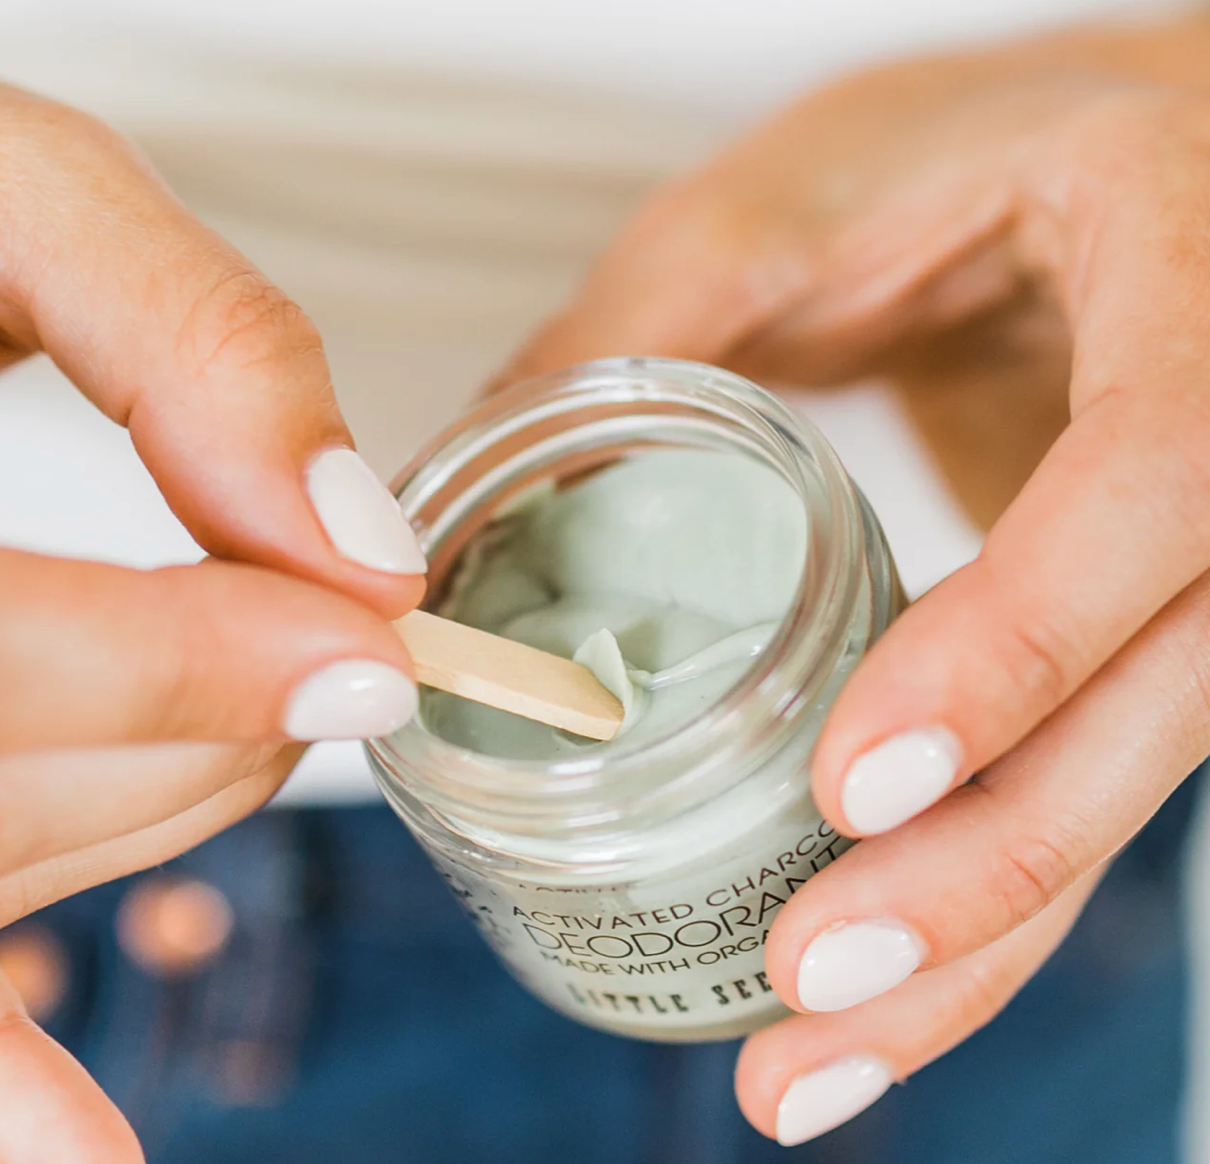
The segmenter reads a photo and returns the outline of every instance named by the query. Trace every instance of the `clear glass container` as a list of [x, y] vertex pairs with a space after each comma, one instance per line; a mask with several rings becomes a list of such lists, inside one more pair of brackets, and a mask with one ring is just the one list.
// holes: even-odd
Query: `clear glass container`
[[522, 384], [488, 400], [425, 449], [399, 477], [395, 491], [430, 560], [430, 602], [437, 604], [463, 549], [475, 533], [541, 483], [573, 480], [611, 461], [668, 446], [720, 450], [755, 458], [781, 474], [801, 499], [807, 530], [806, 566], [795, 598], [770, 644], [736, 685], [703, 716], [650, 745], [628, 748], [625, 740], [557, 762], [508, 761], [455, 746], [427, 730], [422, 715], [395, 735], [367, 743], [371, 765], [386, 799], [419, 840], [488, 942], [518, 979], [551, 1006], [582, 1021], [620, 1034], [667, 1041], [724, 1039], [748, 1033], [786, 1014], [765, 977], [762, 953], [770, 922], [792, 892], [851, 844], [822, 819], [808, 792], [810, 758], [823, 719], [850, 670], [903, 605], [902, 592], [878, 521], [816, 429], [756, 385], [716, 368], [673, 360], [621, 359], [583, 365]]

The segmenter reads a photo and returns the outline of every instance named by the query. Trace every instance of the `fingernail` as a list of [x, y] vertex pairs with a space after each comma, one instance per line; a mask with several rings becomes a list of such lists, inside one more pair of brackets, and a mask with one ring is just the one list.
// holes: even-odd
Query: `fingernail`
[[417, 706], [417, 688], [406, 674], [384, 663], [373, 660], [345, 660], [330, 665], [305, 679], [289, 697], [283, 724], [286, 735], [297, 740], [362, 739], [388, 735], [411, 720]]
[[908, 978], [920, 965], [924, 955], [923, 944], [911, 930], [895, 920], [846, 923], [818, 935], [808, 946], [800, 962], [797, 984], [799, 1001], [808, 1011], [823, 1012], [843, 1010], [884, 993]]
[[337, 448], [320, 453], [311, 463], [306, 472], [307, 489], [318, 517], [334, 546], [345, 557], [375, 570], [405, 574], [426, 573], [427, 564], [415, 534], [405, 519], [396, 501], [361, 457], [351, 449]]
[[892, 737], [858, 757], [851, 765], [843, 783], [842, 806], [845, 817], [855, 831], [865, 834], [877, 834], [898, 826], [934, 803], [952, 786], [961, 764], [961, 746], [953, 733], [944, 728], [930, 728], [905, 732]]
[[800, 1144], [833, 1129], [863, 1111], [884, 1094], [893, 1081], [890, 1070], [882, 1061], [871, 1056], [848, 1056], [794, 1080], [787, 1089], [778, 1107], [776, 1131], [778, 1142], [785, 1147]]

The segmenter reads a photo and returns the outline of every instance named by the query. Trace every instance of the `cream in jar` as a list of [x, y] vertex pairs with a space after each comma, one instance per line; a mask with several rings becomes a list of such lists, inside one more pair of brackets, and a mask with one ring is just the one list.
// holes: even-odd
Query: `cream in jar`
[[446, 615], [584, 661], [632, 705], [626, 729], [609, 744], [595, 744], [439, 693], [426, 691], [417, 721], [368, 747], [380, 785], [510, 970], [537, 995], [569, 1015], [622, 1034], [669, 1040], [727, 1038], [756, 1029], [785, 1013], [764, 974], [763, 948], [772, 919], [793, 892], [848, 845], [820, 816], [809, 795], [809, 757], [824, 716], [848, 672], [899, 607], [899, 590], [880, 529], [821, 437], [760, 388], [717, 370], [675, 361], [628, 360], [587, 365], [523, 386], [488, 402], [424, 453], [403, 479], [399, 498], [430, 556], [433, 592]]
[[[771, 468], [734, 453], [669, 449], [637, 454], [559, 492], [544, 488], [485, 531], [470, 545], [442, 615], [586, 664], [621, 701], [627, 712], [619, 741], [655, 740], [685, 725], [730, 689], [770, 640], [791, 603], [803, 571], [807, 533], [803, 509], [793, 489]], [[532, 760], [574, 755], [587, 747], [607, 747], [442, 692], [425, 691], [421, 713], [424, 726], [452, 743], [504, 758]]]

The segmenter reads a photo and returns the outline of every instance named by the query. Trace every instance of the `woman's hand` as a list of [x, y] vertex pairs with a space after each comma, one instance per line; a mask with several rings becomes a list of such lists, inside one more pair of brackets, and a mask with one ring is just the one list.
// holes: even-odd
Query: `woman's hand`
[[[569, 308], [517, 360], [513, 376], [607, 354], [666, 354], [715, 361], [779, 384], [836, 383], [871, 374], [901, 375], [912, 411], [943, 429], [947, 418], [926, 389], [930, 371], [951, 388], [979, 363], [970, 336], [1012, 355], [1011, 374], [996, 370], [1002, 409], [1028, 407], [1040, 421], [1023, 432], [1045, 454], [991, 528], [980, 557], [911, 606], [870, 653], [836, 702], [814, 756], [811, 787], [823, 813], [849, 835], [872, 838], [802, 888], [777, 918], [766, 948], [771, 983], [797, 1016], [751, 1038], [736, 1080], [742, 1106], [756, 1127], [791, 1144], [833, 1127], [994, 1016], [1064, 935], [1103, 868], [1210, 749], [1210, 246], [1210, 96], [1156, 81], [1201, 83], [1210, 28], [1202, 18], [1163, 32], [1062, 38], [1008, 51], [887, 68], [840, 84], [789, 109], [703, 171], [659, 195], [626, 229]], [[985, 442], [950, 461], [968, 474], [1001, 440], [958, 393], [948, 392], [949, 430]], [[1065, 404], [1072, 421], [1058, 434], [1055, 418]], [[980, 494], [986, 512], [1005, 483]]]
[[[408, 658], [387, 620], [414, 606], [423, 592], [424, 560], [396, 505], [355, 452], [336, 405], [318, 336], [300, 310], [246, 261], [189, 215], [121, 138], [82, 114], [10, 89], [0, 89], [0, 363], [45, 350], [106, 415], [125, 426], [172, 508], [211, 557], [197, 566], [146, 572], [0, 550], [0, 925], [86, 886], [169, 859], [257, 807], [278, 787], [309, 739], [377, 735], [405, 723], [416, 703]], [[14, 991], [0, 979], [0, 1158], [7, 1164], [124, 1164], [142, 1158], [129, 1128], [78, 1066], [29, 1022]]]

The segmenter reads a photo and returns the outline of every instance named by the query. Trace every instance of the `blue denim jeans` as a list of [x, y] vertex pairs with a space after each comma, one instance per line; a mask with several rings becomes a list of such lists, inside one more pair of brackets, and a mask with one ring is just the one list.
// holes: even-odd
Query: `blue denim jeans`
[[130, 1117], [153, 1164], [463, 1164], [480, 1159], [505, 1164], [759, 1164], [763, 1161], [872, 1164], [1174, 1164], [1185, 1055], [1187, 953], [1181, 927], [1178, 866], [1196, 793], [1191, 779], [1117, 861], [1068, 941], [997, 1020], [847, 1126], [800, 1149], [781, 1149], [746, 1127], [730, 1093], [736, 1045], [664, 1046], [623, 1040], [579, 1026], [547, 1009], [515, 984], [476, 935], [402, 826], [382, 807], [264, 812], [183, 857], [166, 870], [206, 880], [226, 894], [237, 920], [232, 937], [217, 959], [193, 976], [164, 980], [126, 959], [115, 936], [114, 917], [134, 878], [102, 887], [44, 911], [33, 923], [52, 926], [69, 952], [71, 987], [47, 1027], [79, 1057]]

